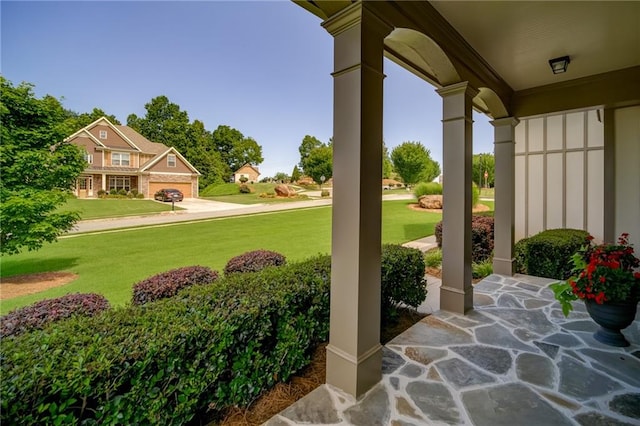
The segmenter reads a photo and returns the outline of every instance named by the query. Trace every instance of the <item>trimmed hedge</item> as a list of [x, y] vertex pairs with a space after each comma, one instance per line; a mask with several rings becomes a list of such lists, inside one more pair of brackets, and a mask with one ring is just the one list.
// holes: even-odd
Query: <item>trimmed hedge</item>
[[[472, 215], [472, 262], [477, 263], [482, 263], [491, 257], [494, 247], [494, 217], [486, 216]], [[439, 248], [442, 248], [442, 244], [443, 222], [441, 221], [435, 225], [435, 234], [437, 243]]]
[[516, 272], [525, 274], [554, 279], [565, 280], [571, 276], [572, 267], [571, 256], [583, 246], [589, 243], [587, 238], [589, 234], [587, 231], [572, 229], [551, 229], [539, 233], [531, 237], [522, 239], [515, 244], [514, 251]]
[[76, 315], [87, 317], [93, 316], [110, 308], [108, 300], [101, 295], [91, 293], [87, 294], [69, 294], [58, 298], [42, 300], [31, 305], [16, 309], [1, 318], [0, 331], [0, 337], [14, 336], [23, 333], [44, 328], [49, 324]]
[[132, 301], [133, 305], [139, 305], [176, 295], [178, 291], [189, 286], [209, 284], [215, 281], [218, 277], [218, 272], [202, 266], [189, 266], [175, 269], [152, 276], [134, 285]]
[[383, 323], [394, 320], [397, 316], [397, 305], [402, 304], [417, 308], [426, 298], [425, 264], [423, 255], [420, 250], [397, 245], [385, 244], [382, 249], [381, 264], [381, 288], [382, 304], [381, 319]]
[[44, 330], [2, 340], [2, 375], [12, 379], [1, 382], [2, 423], [47, 424], [71, 423], [96, 424], [183, 424], [192, 420], [210, 404], [212, 408], [248, 404], [264, 389], [288, 377], [307, 363], [313, 346], [327, 338], [328, 326], [330, 264], [327, 258], [320, 258], [287, 267], [267, 269], [257, 274], [234, 274], [207, 286], [189, 287], [175, 297], [140, 306], [115, 309], [97, 317], [80, 320], [73, 318]]
[[[253, 274], [230, 274], [209, 285], [186, 288], [173, 297], [142, 305], [113, 309], [93, 318], [74, 317], [51, 325], [45, 329], [3, 339], [0, 354], [0, 366], [4, 380], [0, 384], [0, 421], [9, 424], [183, 424], [194, 421], [208, 409], [216, 411], [232, 405], [247, 405], [263, 391], [279, 381], [284, 381], [307, 364], [316, 345], [327, 340], [329, 323], [330, 256], [322, 256], [300, 263], [265, 269]], [[390, 277], [389, 270], [416, 269], [413, 251], [386, 247], [383, 251], [383, 289], [396, 286], [409, 289], [408, 282]], [[402, 292], [390, 291], [400, 303], [417, 303], [417, 297], [402, 298]], [[407, 274], [407, 280], [420, 285], [413, 274]]]
[[254, 250], [234, 257], [228, 261], [224, 269], [224, 273], [227, 274], [242, 272], [256, 272], [270, 266], [280, 266], [286, 264], [286, 259], [284, 255], [273, 251], [265, 250]]

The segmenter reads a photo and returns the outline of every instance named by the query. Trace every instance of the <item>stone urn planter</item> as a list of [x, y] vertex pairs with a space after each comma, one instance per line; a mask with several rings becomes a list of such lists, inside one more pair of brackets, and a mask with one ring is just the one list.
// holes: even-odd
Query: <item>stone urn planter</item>
[[592, 244], [593, 237], [587, 237], [588, 243], [572, 256], [573, 270], [574, 275], [565, 281], [549, 285], [560, 304], [564, 315], [568, 316], [572, 308], [571, 302], [583, 299], [588, 312], [592, 318], [600, 327], [594, 334], [595, 340], [608, 345], [622, 347], [631, 345], [620, 331], [634, 322], [640, 295], [640, 260], [634, 254], [634, 249], [629, 242], [628, 234], [624, 233], [618, 238], [618, 243], [604, 243], [597, 245]]
[[586, 309], [590, 316], [600, 327], [592, 336], [598, 341], [605, 344], [618, 347], [626, 347], [630, 345], [621, 331], [629, 326], [634, 321], [637, 309], [638, 300], [633, 300], [615, 303], [613, 302], [607, 302], [599, 304], [592, 300], [585, 300]]

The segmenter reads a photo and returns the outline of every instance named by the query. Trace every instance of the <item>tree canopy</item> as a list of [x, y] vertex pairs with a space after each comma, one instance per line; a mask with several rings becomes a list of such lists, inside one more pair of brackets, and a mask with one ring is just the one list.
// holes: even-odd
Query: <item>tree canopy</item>
[[383, 140], [382, 167], [382, 178], [384, 179], [390, 179], [393, 172], [393, 166], [389, 153], [388, 149]]
[[313, 136], [305, 135], [299, 147], [300, 159], [299, 165], [304, 171], [304, 164], [311, 151], [324, 145], [321, 141]]
[[72, 228], [79, 217], [75, 212], [57, 212], [57, 207], [65, 202], [69, 190], [86, 165], [80, 149], [62, 141], [68, 134], [68, 114], [57, 99], [48, 95], [40, 99], [36, 98], [31, 84], [21, 83], [17, 87], [0, 75], [0, 119], [2, 123], [0, 134], [2, 141], [0, 148], [0, 231], [0, 252], [4, 254], [15, 254], [24, 249], [37, 250], [46, 242], [54, 242], [58, 236]]
[[326, 144], [322, 146], [314, 149], [310, 152], [305, 161], [304, 172], [306, 175], [311, 177], [315, 182], [320, 184], [323, 183], [322, 176], [327, 180], [332, 177], [333, 167], [332, 154], [332, 148]]
[[200, 186], [205, 187], [211, 184], [226, 182], [233, 172], [246, 163], [257, 165], [263, 162], [262, 147], [252, 138], [246, 137], [238, 130], [222, 124], [212, 132], [208, 131], [202, 121], [196, 120], [190, 123], [188, 112], [181, 110], [179, 105], [173, 103], [165, 96], [157, 96], [145, 105], [146, 113], [144, 117], [139, 117], [133, 113], [127, 117], [127, 125], [137, 131], [151, 141], [163, 143], [177, 149], [202, 175], [200, 179]]
[[394, 148], [391, 153], [391, 158], [395, 170], [407, 185], [412, 185], [422, 181], [429, 182], [435, 179], [440, 173], [440, 165], [430, 157], [430, 150], [425, 147], [419, 142], [405, 142]]
[[317, 183], [322, 183], [321, 177], [324, 176], [326, 181], [332, 177], [333, 165], [333, 159], [332, 138], [326, 145], [313, 136], [307, 135], [303, 138], [299, 150], [301, 156], [300, 165], [304, 174], [312, 178]]
[[[472, 164], [472, 177], [474, 182], [480, 187], [493, 187], [495, 179], [495, 158], [493, 154], [485, 153], [473, 155]], [[485, 171], [487, 174], [487, 178], [484, 177]]]

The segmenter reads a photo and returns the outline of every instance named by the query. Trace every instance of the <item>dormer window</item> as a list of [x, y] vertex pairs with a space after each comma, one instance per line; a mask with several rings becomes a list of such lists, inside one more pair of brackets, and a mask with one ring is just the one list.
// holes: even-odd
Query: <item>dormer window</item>
[[176, 167], [177, 162], [176, 161], [176, 155], [174, 154], [168, 154], [167, 157], [167, 166], [170, 167]]
[[100, 130], [99, 133], [99, 138], [102, 139], [107, 139], [107, 131], [105, 130]]

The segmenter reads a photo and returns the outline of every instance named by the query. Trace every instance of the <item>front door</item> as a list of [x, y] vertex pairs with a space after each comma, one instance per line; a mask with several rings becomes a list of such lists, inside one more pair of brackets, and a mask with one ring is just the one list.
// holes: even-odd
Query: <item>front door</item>
[[78, 198], [85, 198], [93, 196], [93, 178], [91, 177], [82, 176], [78, 178], [77, 182], [78, 194]]

